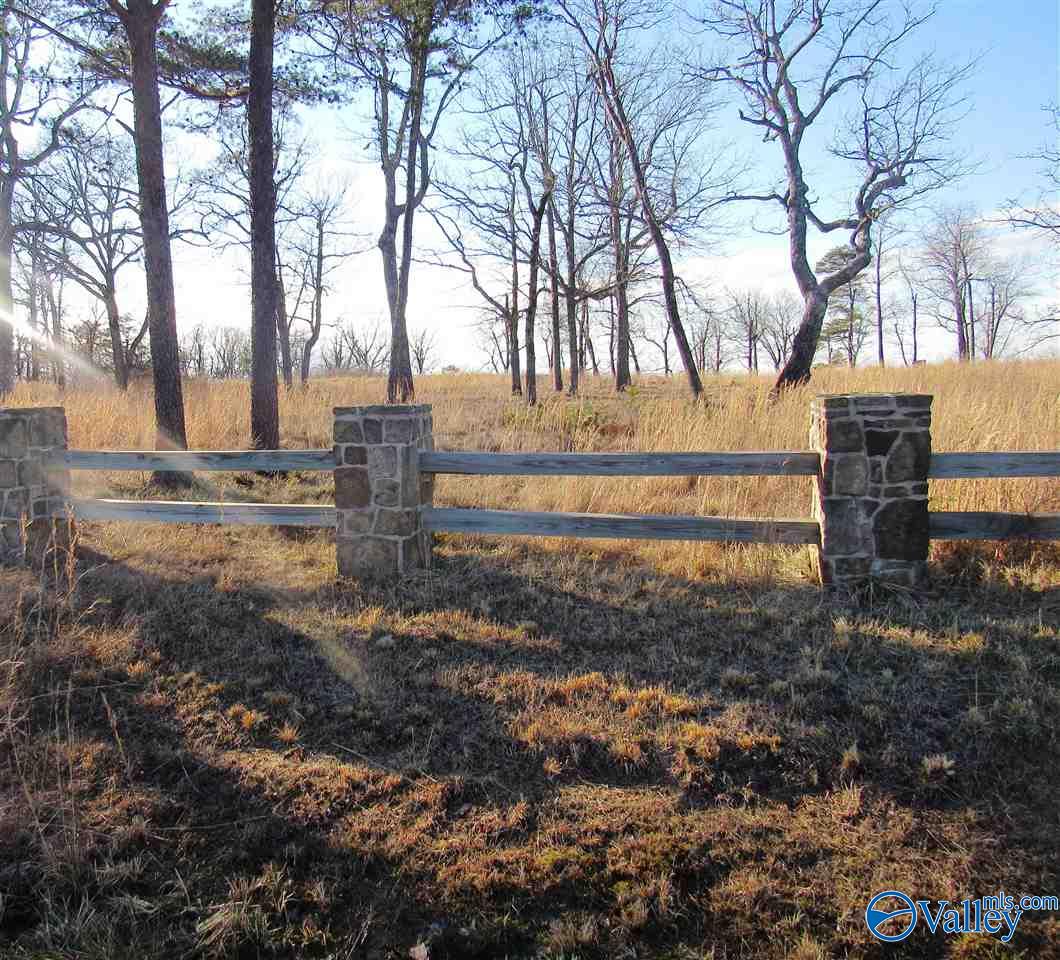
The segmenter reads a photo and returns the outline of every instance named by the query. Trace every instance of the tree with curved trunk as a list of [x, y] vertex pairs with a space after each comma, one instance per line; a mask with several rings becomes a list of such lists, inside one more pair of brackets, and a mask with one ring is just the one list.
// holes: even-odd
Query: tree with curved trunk
[[[761, 130], [765, 142], [778, 144], [785, 169], [784, 186], [762, 194], [737, 195], [732, 198], [778, 203], [786, 215], [790, 265], [803, 302], [803, 316], [789, 356], [775, 383], [774, 392], [809, 380], [830, 295], [862, 272], [872, 260], [872, 227], [878, 216], [897, 205], [951, 182], [966, 170], [948, 154], [946, 141], [962, 101], [960, 87], [971, 66], [944, 67], [923, 56], [901, 73], [892, 63], [903, 43], [932, 13], [916, 13], [908, 5], [883, 0], [714, 0], [705, 22], [736, 54], [731, 63], [702, 71], [705, 77], [733, 84], [745, 99], [739, 118]], [[831, 128], [833, 157], [862, 172], [845, 212], [829, 220], [819, 215], [803, 163], [804, 144], [812, 131], [824, 128], [820, 121], [828, 109], [846, 106], [849, 120]], [[818, 276], [811, 267], [807, 252], [807, 232], [811, 223], [819, 232], [848, 231], [850, 255], [837, 271]], [[900, 11], [895, 19], [888, 16], [893, 6]]]

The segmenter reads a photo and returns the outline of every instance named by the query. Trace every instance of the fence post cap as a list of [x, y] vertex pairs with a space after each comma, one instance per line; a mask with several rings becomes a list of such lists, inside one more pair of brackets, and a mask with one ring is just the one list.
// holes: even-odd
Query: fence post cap
[[379, 404], [375, 405], [333, 407], [333, 416], [404, 416], [430, 413], [432, 409], [431, 404], [407, 405], [390, 405]]

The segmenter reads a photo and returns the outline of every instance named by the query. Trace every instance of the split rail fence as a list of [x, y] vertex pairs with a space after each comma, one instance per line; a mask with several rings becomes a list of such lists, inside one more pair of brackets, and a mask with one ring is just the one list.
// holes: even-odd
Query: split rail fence
[[[435, 451], [430, 406], [379, 406], [335, 408], [333, 449], [254, 451], [96, 451], [67, 449], [63, 408], [0, 409], [0, 556], [25, 556], [27, 530], [60, 517], [97, 521], [273, 525], [335, 529], [339, 574], [393, 576], [429, 564], [433, 533], [778, 543], [817, 546], [823, 583], [852, 586], [872, 578], [914, 586], [925, 576], [928, 540], [1060, 540], [1060, 514], [928, 511], [928, 481], [940, 479], [1060, 476], [1060, 451], [932, 453], [930, 395], [874, 394], [817, 397], [811, 408], [810, 451], [682, 453], [491, 453]], [[670, 476], [779, 476], [815, 478], [812, 517], [793, 519], [738, 519], [717, 517], [530, 512], [433, 506], [434, 476], [439, 475], [651, 477]], [[334, 506], [71, 498], [69, 472], [92, 471], [333, 471], [337, 498]]]

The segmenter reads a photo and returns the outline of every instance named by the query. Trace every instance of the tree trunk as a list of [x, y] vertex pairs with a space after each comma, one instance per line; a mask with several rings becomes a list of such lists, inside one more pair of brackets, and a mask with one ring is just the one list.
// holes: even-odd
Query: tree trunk
[[303, 344], [300, 371], [300, 385], [303, 390], [307, 388], [310, 376], [312, 352], [322, 332], [323, 281], [324, 265], [324, 238], [325, 224], [322, 216], [318, 215], [316, 226], [316, 247], [314, 265], [314, 294], [310, 327], [310, 335]]
[[277, 271], [276, 280], [277, 308], [276, 314], [277, 328], [280, 356], [280, 363], [285, 388], [289, 390], [293, 385], [293, 365], [290, 334], [290, 319], [287, 314], [286, 303], [286, 293], [282, 284], [281, 275]]
[[119, 390], [124, 391], [128, 389], [129, 375], [126, 360], [125, 346], [122, 340], [119, 309], [116, 300], [116, 293], [111, 285], [106, 289], [105, 306], [108, 319], [115, 383]]
[[810, 380], [813, 362], [829, 300], [818, 290], [804, 296], [804, 310], [802, 320], [792, 342], [791, 352], [779, 375], [773, 390], [773, 395], [785, 387], [805, 384]]
[[589, 316], [589, 311], [588, 300], [583, 300], [582, 305], [582, 338], [584, 346], [588, 354], [594, 375], [599, 375], [599, 367], [591, 335]]
[[547, 192], [537, 207], [531, 209], [532, 220], [531, 243], [529, 254], [529, 275], [528, 300], [525, 325], [526, 375], [526, 403], [531, 406], [536, 405], [537, 397], [535, 341], [535, 323], [538, 298], [538, 282], [540, 266], [540, 242], [545, 208], [550, 200]]
[[[153, 375], [157, 449], [187, 449], [187, 443], [179, 362], [175, 300], [166, 191], [156, 43], [158, 24], [164, 10], [164, 5], [136, 4], [123, 17], [131, 53], [134, 130], [148, 307]], [[168, 486], [190, 486], [191, 476], [185, 473], [157, 472], [152, 478], [154, 482]]]
[[[411, 41], [416, 45], [408, 93], [412, 106], [407, 134], [408, 139], [405, 163], [405, 197], [402, 209], [402, 236], [401, 259], [397, 274], [396, 309], [391, 310], [392, 328], [391, 349], [387, 388], [387, 403], [407, 403], [414, 399], [414, 387], [406, 317], [412, 254], [414, 213], [418, 204], [417, 194], [419, 187], [426, 184], [417, 184], [417, 156], [427, 147], [422, 141], [422, 122], [432, 23], [429, 18], [422, 26], [423, 33]], [[423, 161], [423, 175], [426, 176], [426, 160]]]
[[12, 278], [13, 236], [12, 219], [13, 181], [6, 177], [0, 188], [0, 399], [14, 390], [16, 375], [15, 364], [14, 331], [11, 321], [13, 306]]
[[553, 349], [552, 366], [554, 391], [563, 392], [563, 363], [561, 345], [561, 333], [558, 282], [558, 262], [554, 212], [550, 202], [546, 210], [549, 239], [549, 257], [551, 285], [551, 312]]
[[564, 240], [566, 259], [566, 291], [565, 302], [568, 338], [569, 342], [569, 378], [568, 395], [574, 397], [578, 392], [580, 369], [584, 365], [583, 352], [579, 347], [579, 337], [576, 299], [575, 294], [577, 278], [575, 245], [573, 231], [564, 228]]
[[[522, 386], [519, 351], [519, 332], [518, 328], [519, 310], [519, 272], [518, 237], [515, 219], [516, 189], [514, 180], [512, 180], [508, 212], [510, 242], [511, 288], [510, 294], [511, 304], [508, 316], [509, 334], [509, 348], [511, 383], [511, 391], [513, 395], [522, 395]], [[506, 307], [508, 304], [508, 297], [506, 297]]]
[[914, 365], [918, 362], [918, 306], [917, 299], [915, 296], [912, 301], [912, 357]]
[[612, 211], [612, 228], [614, 240], [615, 280], [615, 296], [613, 300], [615, 312], [614, 356], [615, 390], [621, 392], [631, 385], [630, 365], [630, 345], [628, 294], [626, 278], [627, 262], [627, 253], [622, 239], [617, 204]]
[[273, 69], [275, 26], [275, 0], [252, 0], [247, 118], [249, 147], [249, 190], [251, 214], [251, 407], [250, 414], [251, 446], [257, 449], [277, 449], [279, 445], [279, 423], [277, 375], [277, 302], [275, 222], [276, 206], [276, 188], [274, 174], [273, 113]]
[[879, 366], [884, 368], [885, 364], [882, 306], [882, 245], [877, 248], [875, 267], [876, 328], [877, 340], [877, 357]]

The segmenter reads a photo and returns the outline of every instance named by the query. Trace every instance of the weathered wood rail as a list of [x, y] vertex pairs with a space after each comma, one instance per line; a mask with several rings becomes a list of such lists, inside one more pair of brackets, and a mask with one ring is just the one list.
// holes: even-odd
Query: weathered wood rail
[[[335, 530], [340, 573], [394, 568], [398, 572], [428, 562], [432, 533], [738, 542], [816, 546], [825, 582], [854, 582], [868, 575], [913, 583], [919, 578], [929, 539], [1060, 541], [1060, 514], [928, 511], [928, 480], [1060, 477], [1060, 451], [930, 453], [931, 397], [912, 395], [855, 395], [819, 398], [814, 402], [812, 440], [817, 449], [788, 451], [590, 453], [434, 451], [430, 407], [368, 407], [335, 409], [335, 446], [329, 449], [160, 451], [67, 449], [65, 415], [61, 408], [0, 411], [0, 556], [11, 549], [12, 521], [28, 515], [31, 521], [68, 516], [86, 521], [289, 526]], [[595, 477], [750, 476], [813, 477], [817, 493], [813, 518], [774, 519], [660, 515], [620, 515], [434, 507], [432, 477], [441, 475]], [[78, 498], [69, 496], [70, 471], [335, 472], [335, 505], [273, 504]]]
[[524, 535], [596, 538], [811, 544], [819, 544], [819, 524], [811, 520], [771, 520], [737, 519], [672, 515], [628, 515], [511, 511], [481, 509], [429, 508], [424, 513], [424, 525], [433, 532], [453, 532], [473, 534]]
[[83, 450], [72, 449], [57, 454], [51, 461], [70, 470], [125, 471], [243, 472], [251, 471], [272, 472], [295, 471], [301, 472], [320, 471], [332, 471], [335, 464], [332, 450], [300, 450], [222, 451], [218, 450], [182, 451]]
[[[491, 453], [452, 451], [427, 451], [420, 455], [420, 469], [425, 472], [460, 475], [591, 476], [815, 476], [820, 470], [820, 455], [812, 451], [727, 452], [707, 453]], [[57, 453], [49, 462], [74, 470], [117, 471], [257, 472], [330, 472], [336, 466], [332, 449], [236, 451], [205, 450], [195, 451], [70, 450]], [[933, 453], [928, 473], [929, 479], [1026, 478], [1060, 476], [1060, 452], [971, 452]]]
[[76, 519], [90, 521], [113, 521], [194, 524], [216, 524], [282, 526], [335, 528], [336, 509], [333, 505], [265, 504], [233, 502], [158, 501], [150, 500], [90, 499], [72, 499], [67, 503]]
[[420, 469], [427, 472], [464, 475], [583, 476], [619, 477], [650, 476], [813, 476], [820, 471], [820, 457], [816, 452], [800, 451], [689, 453], [549, 453], [543, 452], [517, 453], [439, 452], [429, 451], [420, 455]]
[[1060, 540], [1060, 514], [1017, 514], [997, 512], [959, 512], [937, 511], [929, 513], [929, 531], [931, 539], [964, 540], [1008, 540], [1017, 539], [1041, 541], [1050, 540]]

